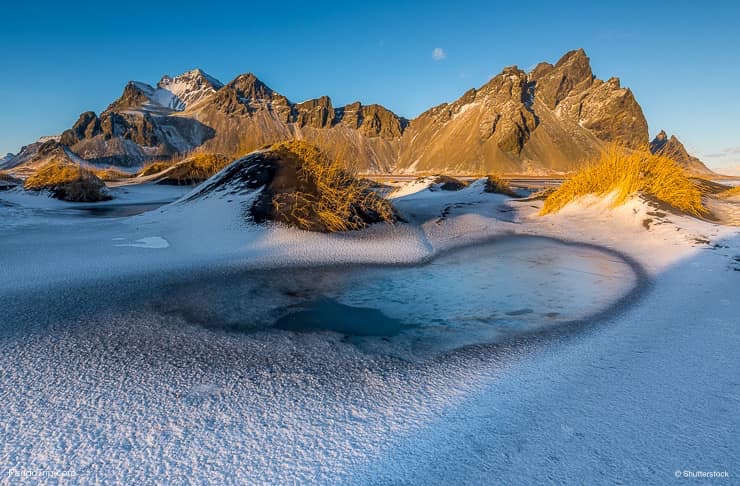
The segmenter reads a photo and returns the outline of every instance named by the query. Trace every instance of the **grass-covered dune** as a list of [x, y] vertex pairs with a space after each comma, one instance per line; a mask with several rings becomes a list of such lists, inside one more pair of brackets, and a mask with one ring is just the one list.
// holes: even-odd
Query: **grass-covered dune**
[[450, 191], [455, 191], [463, 189], [469, 185], [466, 182], [450, 176], [444, 175], [437, 175], [433, 181], [433, 185], [437, 187], [441, 190]]
[[377, 222], [394, 222], [398, 218], [391, 203], [374, 191], [374, 182], [358, 178], [354, 173], [348, 171], [343, 161], [330, 159], [316, 147], [302, 141], [289, 141], [268, 146], [237, 159], [192, 192], [184, 202], [190, 202], [211, 198], [217, 195], [222, 198], [239, 197], [249, 197], [250, 205], [245, 208], [248, 219], [257, 223], [275, 222], [304, 230], [319, 232], [335, 232], [360, 229]]
[[254, 220], [258, 222], [270, 220], [311, 231], [332, 232], [361, 229], [375, 222], [393, 222], [396, 218], [394, 210], [390, 203], [375, 193], [368, 183], [345, 169], [346, 165], [337, 160], [331, 160], [317, 148], [303, 141], [290, 141], [273, 145], [268, 150], [275, 165], [275, 175], [263, 191], [251, 211]]
[[24, 181], [24, 189], [35, 191], [48, 190], [54, 198], [72, 202], [95, 202], [112, 199], [104, 182], [90, 170], [84, 168], [77, 164], [69, 162], [55, 161], [45, 165]]
[[512, 188], [508, 182], [499, 176], [495, 174], [491, 174], [486, 177], [484, 191], [490, 193], [496, 193], [506, 195], [512, 197], [517, 197], [517, 194]]
[[588, 164], [548, 196], [541, 211], [542, 215], [556, 212], [572, 201], [587, 195], [606, 196], [614, 193], [613, 202], [615, 206], [622, 204], [632, 195], [639, 194], [651, 198], [669, 206], [674, 209], [695, 216], [704, 216], [709, 213], [702, 201], [702, 192], [677, 163], [667, 156], [651, 153], [647, 148], [635, 150], [626, 149], [617, 145], [611, 145], [603, 151], [599, 157]]

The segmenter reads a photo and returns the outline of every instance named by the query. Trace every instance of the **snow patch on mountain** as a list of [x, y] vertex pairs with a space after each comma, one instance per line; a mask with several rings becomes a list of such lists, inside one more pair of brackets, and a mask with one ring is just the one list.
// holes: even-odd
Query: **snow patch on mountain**
[[195, 69], [172, 78], [168, 76], [164, 76], [157, 85], [157, 87], [152, 96], [152, 100], [158, 104], [176, 111], [181, 111], [185, 109], [189, 106], [202, 100], [214, 93], [224, 85], [221, 82], [199, 69]]
[[37, 141], [37, 143], [45, 143], [50, 141], [59, 142], [62, 135], [58, 134], [57, 135], [41, 136]]

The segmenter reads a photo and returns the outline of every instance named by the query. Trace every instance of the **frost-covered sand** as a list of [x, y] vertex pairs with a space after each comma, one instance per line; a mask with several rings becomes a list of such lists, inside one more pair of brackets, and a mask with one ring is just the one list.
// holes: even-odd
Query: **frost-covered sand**
[[[677, 470], [718, 470], [740, 475], [740, 354], [740, 301], [740, 235], [737, 229], [664, 213], [637, 199], [613, 210], [606, 201], [584, 200], [551, 217], [535, 216], [542, 202], [513, 200], [483, 192], [480, 181], [460, 192], [428, 191], [422, 183], [397, 192], [395, 202], [410, 222], [344, 235], [309, 234], [282, 228], [258, 228], [244, 223], [243, 211], [251, 196], [183, 201], [127, 219], [85, 218], [67, 213], [63, 204], [17, 193], [0, 193], [0, 307], [4, 315], [0, 329], [0, 464], [20, 469], [75, 470], [81, 482], [360, 483], [667, 483]], [[415, 265], [437, 261], [509, 235], [534, 235], [594, 246], [543, 247], [547, 279], [561, 278], [565, 289], [579, 277], [608, 292], [561, 297], [568, 318], [464, 346], [443, 347], [418, 359], [399, 338], [349, 339], [337, 333], [246, 329], [236, 321], [246, 312], [251, 320], [270, 320], [263, 310], [279, 308], [309, 287], [342, 288], [338, 275], [370, 276], [378, 267], [354, 266], [312, 271], [314, 264], [370, 264]], [[547, 321], [533, 294], [522, 292], [503, 320]], [[485, 299], [467, 299], [451, 274], [435, 273], [428, 281], [431, 290], [443, 275], [453, 301], [438, 312], [454, 312], [454, 299], [481, 311], [488, 307]], [[587, 266], [567, 268], [557, 259], [560, 251], [591, 259]], [[364, 292], [335, 294], [342, 302], [358, 304], [374, 293], [370, 280]], [[130, 201], [156, 200], [159, 189], [140, 185]], [[393, 304], [388, 298], [383, 313], [401, 319], [402, 310], [419, 302]], [[424, 284], [411, 285], [402, 278], [392, 281], [412, 297], [424, 292]], [[512, 289], [517, 289], [519, 273], [511, 272]], [[472, 322], [466, 313], [454, 322]], [[218, 282], [232, 282], [226, 292]], [[408, 279], [423, 283], [424, 274]], [[608, 281], [615, 272], [625, 278]]]

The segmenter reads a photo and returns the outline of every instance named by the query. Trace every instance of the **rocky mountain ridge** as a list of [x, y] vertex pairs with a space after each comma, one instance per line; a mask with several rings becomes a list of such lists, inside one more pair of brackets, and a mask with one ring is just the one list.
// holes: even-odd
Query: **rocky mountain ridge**
[[[99, 115], [86, 111], [56, 142], [92, 164], [136, 167], [149, 160], [167, 158], [197, 149], [236, 156], [282, 140], [303, 139], [322, 148], [331, 158], [340, 158], [363, 173], [430, 173], [483, 174], [491, 172], [548, 173], [572, 170], [612, 141], [633, 147], [648, 145], [648, 124], [631, 90], [622, 87], [616, 77], [603, 82], [592, 74], [589, 58], [582, 49], [566, 53], [556, 64], [541, 63], [528, 73], [512, 65], [480, 87], [469, 90], [454, 102], [439, 104], [410, 121], [379, 105], [356, 102], [337, 108], [327, 96], [296, 103], [262, 83], [253, 73], [241, 74], [225, 85], [198, 69], [174, 77], [164, 76], [156, 86], [129, 81], [120, 97]], [[31, 144], [7, 164], [23, 163], [38, 146]]]

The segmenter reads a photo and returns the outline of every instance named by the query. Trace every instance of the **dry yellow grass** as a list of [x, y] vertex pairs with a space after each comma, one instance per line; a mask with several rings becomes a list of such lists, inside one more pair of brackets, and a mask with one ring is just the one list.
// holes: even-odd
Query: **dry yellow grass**
[[290, 141], [272, 145], [271, 150], [279, 154], [280, 158], [296, 164], [297, 181], [293, 182], [294, 190], [275, 194], [273, 198], [273, 212], [280, 220], [306, 230], [335, 232], [360, 229], [367, 226], [367, 219], [391, 222], [395, 221], [395, 214], [391, 204], [371, 190], [369, 183], [356, 177], [345, 169], [346, 165], [337, 160], [330, 161], [315, 147], [303, 141]]
[[92, 172], [99, 178], [104, 181], [108, 181], [129, 178], [134, 176], [132, 174], [121, 170], [114, 167], [109, 167], [105, 168], [90, 168], [91, 172]]
[[137, 176], [141, 177], [156, 174], [168, 169], [173, 168], [165, 175], [169, 183], [176, 184], [191, 184], [201, 182], [212, 176], [221, 170], [233, 160], [232, 158], [221, 154], [217, 154], [201, 152], [202, 153], [196, 153], [178, 162], [168, 161], [158, 161], [152, 162], [144, 166]]
[[51, 163], [38, 170], [31, 176], [27, 178], [24, 184], [24, 188], [28, 190], [41, 190], [57, 184], [67, 183], [80, 178], [86, 174], [93, 174], [77, 165], [69, 163]]
[[197, 153], [177, 165], [179, 169], [181, 167], [184, 169], [183, 174], [185, 178], [196, 179], [200, 179], [204, 180], [209, 178], [220, 171], [230, 163], [233, 159], [223, 154], [203, 153]]
[[491, 174], [486, 177], [485, 192], [493, 193], [497, 193], [507, 195], [512, 197], [516, 197], [517, 195], [511, 187], [510, 184], [499, 176], [494, 174]]
[[65, 162], [52, 162], [38, 170], [24, 182], [24, 189], [29, 190], [49, 190], [55, 198], [77, 202], [92, 202], [109, 199], [104, 182], [91, 171], [76, 164]]
[[647, 148], [639, 150], [627, 150], [617, 145], [612, 145], [603, 151], [598, 159], [590, 163], [565, 182], [547, 198], [541, 211], [542, 215], [556, 212], [575, 199], [590, 194], [601, 196], [615, 193], [614, 206], [622, 204], [631, 196], [639, 193], [653, 198], [683, 212], [696, 216], [706, 215], [708, 211], [703, 204], [701, 192], [676, 162], [666, 156], [651, 154]]
[[154, 161], [144, 165], [142, 169], [135, 175], [138, 177], [142, 177], [158, 173], [174, 165], [174, 162], [170, 161]]

